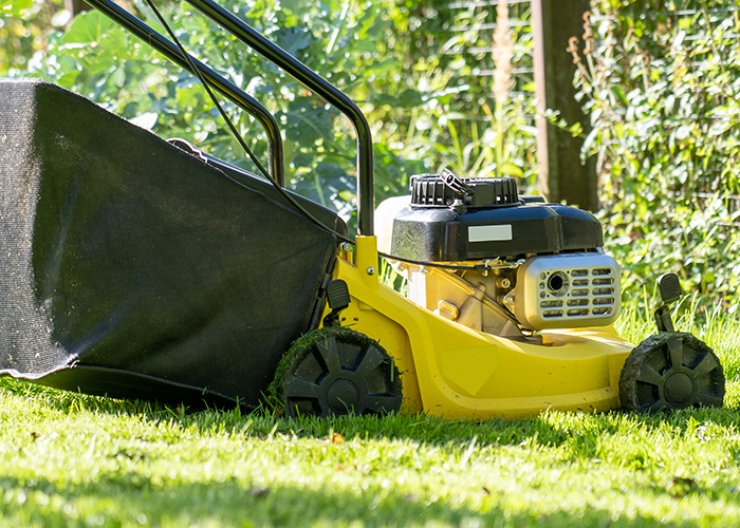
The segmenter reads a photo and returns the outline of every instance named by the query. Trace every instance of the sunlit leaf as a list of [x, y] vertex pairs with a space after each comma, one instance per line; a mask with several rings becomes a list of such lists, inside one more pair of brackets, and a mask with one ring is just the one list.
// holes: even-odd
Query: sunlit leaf
[[502, 174], [505, 174], [510, 176], [523, 177], [524, 174], [521, 168], [511, 163], [503, 163], [500, 170]]
[[280, 47], [288, 53], [296, 57], [299, 56], [298, 52], [307, 48], [310, 44], [313, 38], [313, 37], [309, 31], [295, 27], [289, 28], [281, 28], [271, 35], [271, 36]]
[[101, 39], [114, 25], [113, 21], [98, 11], [93, 10], [76, 16], [71, 26], [62, 39], [62, 42], [72, 44], [97, 44]]
[[331, 112], [325, 108], [313, 106], [308, 100], [303, 100], [291, 105], [290, 112], [282, 114], [286, 119], [285, 131], [287, 139], [297, 142], [303, 146], [309, 146], [321, 139], [331, 139], [333, 131], [333, 125], [331, 117]]
[[0, 0], [0, 12], [3, 16], [18, 17], [22, 17], [24, 11], [33, 6], [33, 0]]

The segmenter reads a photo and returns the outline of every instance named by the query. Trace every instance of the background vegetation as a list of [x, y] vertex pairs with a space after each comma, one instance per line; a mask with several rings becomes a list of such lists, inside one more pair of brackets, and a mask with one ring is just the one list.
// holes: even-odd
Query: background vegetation
[[740, 190], [740, 152], [738, 140], [740, 109], [737, 95], [740, 88], [740, 23], [736, 2], [719, 0], [633, 1], [592, 1], [593, 13], [584, 26], [585, 54], [574, 56], [580, 68], [575, 80], [594, 128], [585, 140], [584, 155], [596, 156], [604, 208], [600, 215], [606, 230], [610, 250], [624, 267], [623, 284], [630, 293], [664, 269], [680, 271], [685, 286], [705, 301], [704, 307], [720, 306], [736, 314], [740, 279], [738, 194]]
[[[679, 0], [673, 1], [597, 0], [584, 27], [585, 54], [574, 54], [580, 68], [575, 80], [592, 123], [583, 155], [596, 157], [608, 246], [625, 268], [623, 282], [627, 295], [637, 299], [663, 269], [678, 270], [686, 286], [709, 306], [735, 313], [740, 282], [738, 207], [740, 152], [738, 145], [740, 70], [740, 22], [732, 0]], [[509, 60], [515, 66], [526, 66], [532, 43], [527, 25], [514, 23], [503, 33], [479, 28], [496, 26], [495, 9], [458, 2], [395, 0], [305, 2], [265, 0], [227, 0], [224, 4], [357, 100], [369, 118], [375, 137], [377, 200], [406, 192], [409, 175], [449, 167], [464, 175], [514, 175], [526, 192], [535, 192], [536, 163], [531, 81], [508, 71], [497, 87], [491, 72], [501, 72]], [[213, 154], [255, 171], [226, 130], [198, 83], [95, 11], [71, 20], [60, 0], [0, 0], [0, 75], [42, 77], [87, 96], [116, 113], [167, 137], [184, 137]], [[188, 48], [274, 111], [283, 127], [291, 188], [341, 212], [350, 222], [355, 196], [353, 130], [341, 115], [179, 1], [160, 3]], [[249, 144], [265, 160], [266, 141], [258, 124], [227, 103]], [[163, 32], [142, 1], [122, 3]], [[516, 3], [508, 10], [526, 21], [529, 12]]]
[[[532, 104], [520, 97], [506, 106], [506, 121], [493, 116], [492, 77], [470, 77], [471, 70], [481, 67], [477, 60], [450, 48], [475, 44], [474, 33], [458, 35], [445, 44], [444, 28], [455, 22], [445, 19], [446, 3], [434, 1], [425, 4], [408, 0], [381, 0], [358, 2], [334, 0], [321, 3], [263, 0], [221, 2], [358, 101], [373, 127], [375, 141], [377, 200], [407, 191], [409, 174], [433, 171], [448, 165], [462, 174], [483, 175], [500, 171], [534, 180], [534, 134], [525, 119]], [[91, 98], [114, 112], [167, 137], [184, 137], [215, 155], [255, 171], [226, 130], [197, 82], [95, 11], [71, 20], [59, 1], [4, 2], [5, 19], [0, 35], [5, 54], [0, 56], [0, 75], [40, 76]], [[355, 137], [348, 122], [339, 113], [213, 25], [183, 2], [160, 2], [187, 48], [262, 102], [277, 115], [283, 127], [290, 187], [349, 217], [355, 196], [354, 165]], [[264, 159], [266, 145], [264, 133], [252, 119], [226, 104], [254, 151]], [[151, 25], [165, 33], [142, 1], [123, 3]], [[508, 127], [512, 131], [502, 150], [495, 151]], [[463, 10], [458, 16], [466, 20], [472, 12]]]
[[[679, 271], [686, 286], [709, 306], [735, 313], [740, 273], [738, 260], [739, 122], [740, 24], [733, 0], [678, 0], [674, 1], [594, 0], [582, 37], [587, 43], [575, 81], [592, 122], [583, 154], [597, 159], [607, 245], [624, 267], [624, 287], [628, 296], [642, 299], [641, 290], [666, 268]], [[526, 23], [511, 23], [504, 40], [494, 31], [496, 9], [458, 2], [395, 0], [305, 2], [264, 0], [222, 2], [356, 99], [369, 117], [375, 139], [377, 200], [406, 192], [409, 175], [449, 167], [464, 175], [514, 175], [526, 192], [535, 192], [536, 163], [531, 81], [516, 72], [526, 71], [532, 44]], [[95, 11], [71, 20], [60, 0], [0, 0], [0, 75], [42, 77], [73, 90], [165, 137], [184, 137], [213, 154], [255, 171], [226, 130], [199, 84]], [[350, 221], [355, 197], [353, 130], [342, 116], [181, 2], [169, 1], [160, 3], [188, 48], [276, 113], [284, 130], [290, 187], [340, 212]], [[265, 158], [266, 142], [259, 125], [230, 104], [226, 105], [259, 157]], [[142, 1], [122, 2], [154, 27], [159, 27]], [[497, 87], [491, 72], [500, 72], [510, 58], [514, 67]], [[517, 2], [508, 11], [526, 21], [529, 11]], [[505, 60], [497, 65], [494, 50], [504, 50]]]

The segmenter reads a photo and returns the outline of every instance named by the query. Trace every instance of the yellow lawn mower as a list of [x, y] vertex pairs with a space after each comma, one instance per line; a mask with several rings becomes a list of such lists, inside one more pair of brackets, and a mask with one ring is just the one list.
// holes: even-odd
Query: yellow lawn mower
[[[169, 40], [109, 0], [87, 0], [111, 18], [257, 118], [270, 139], [270, 158], [264, 179], [210, 156], [183, 140], [163, 140], [54, 85], [32, 80], [0, 80], [0, 373], [83, 393], [174, 402], [255, 408], [270, 397], [287, 416], [414, 412], [451, 419], [525, 416], [547, 410], [605, 411], [621, 407], [640, 412], [723, 404], [723, 369], [712, 350], [691, 334], [675, 333], [668, 306], [682, 295], [676, 275], [667, 273], [658, 280], [663, 303], [654, 312], [659, 333], [636, 346], [618, 337], [612, 326], [621, 309], [620, 266], [604, 251], [601, 225], [589, 212], [520, 195], [512, 178], [462, 178], [450, 171], [412, 176], [410, 196], [390, 199], [374, 211], [372, 139], [364, 115], [347, 96], [212, 0], [186, 1], [347, 115], [357, 131], [358, 235], [352, 241], [340, 216], [284, 188], [282, 140], [276, 120], [261, 104], [186, 52], [171, 32]], [[385, 257], [407, 281], [406, 297], [380, 282], [379, 257]]]

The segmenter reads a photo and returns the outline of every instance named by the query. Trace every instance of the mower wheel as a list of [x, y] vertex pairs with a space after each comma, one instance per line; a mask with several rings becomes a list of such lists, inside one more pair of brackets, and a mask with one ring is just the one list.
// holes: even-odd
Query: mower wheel
[[310, 415], [322, 417], [351, 414], [385, 414], [399, 411], [402, 403], [402, 386], [398, 371], [392, 359], [378, 342], [362, 334], [343, 327], [330, 327], [316, 330], [296, 341], [279, 365], [275, 381], [277, 385], [284, 412], [287, 416]]
[[648, 338], [635, 347], [627, 359], [622, 370], [619, 384], [621, 405], [627, 410], [641, 413], [701, 406], [714, 407], [722, 407], [725, 388], [725, 381], [721, 364], [711, 348], [693, 335], [686, 333], [661, 333]]

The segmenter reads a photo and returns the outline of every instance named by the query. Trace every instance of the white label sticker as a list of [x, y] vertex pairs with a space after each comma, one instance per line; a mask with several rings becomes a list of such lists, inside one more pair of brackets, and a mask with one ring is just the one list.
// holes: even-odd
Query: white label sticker
[[494, 226], [469, 226], [468, 234], [469, 242], [480, 242], [503, 241], [508, 241], [513, 239], [512, 230], [512, 225], [496, 225]]

